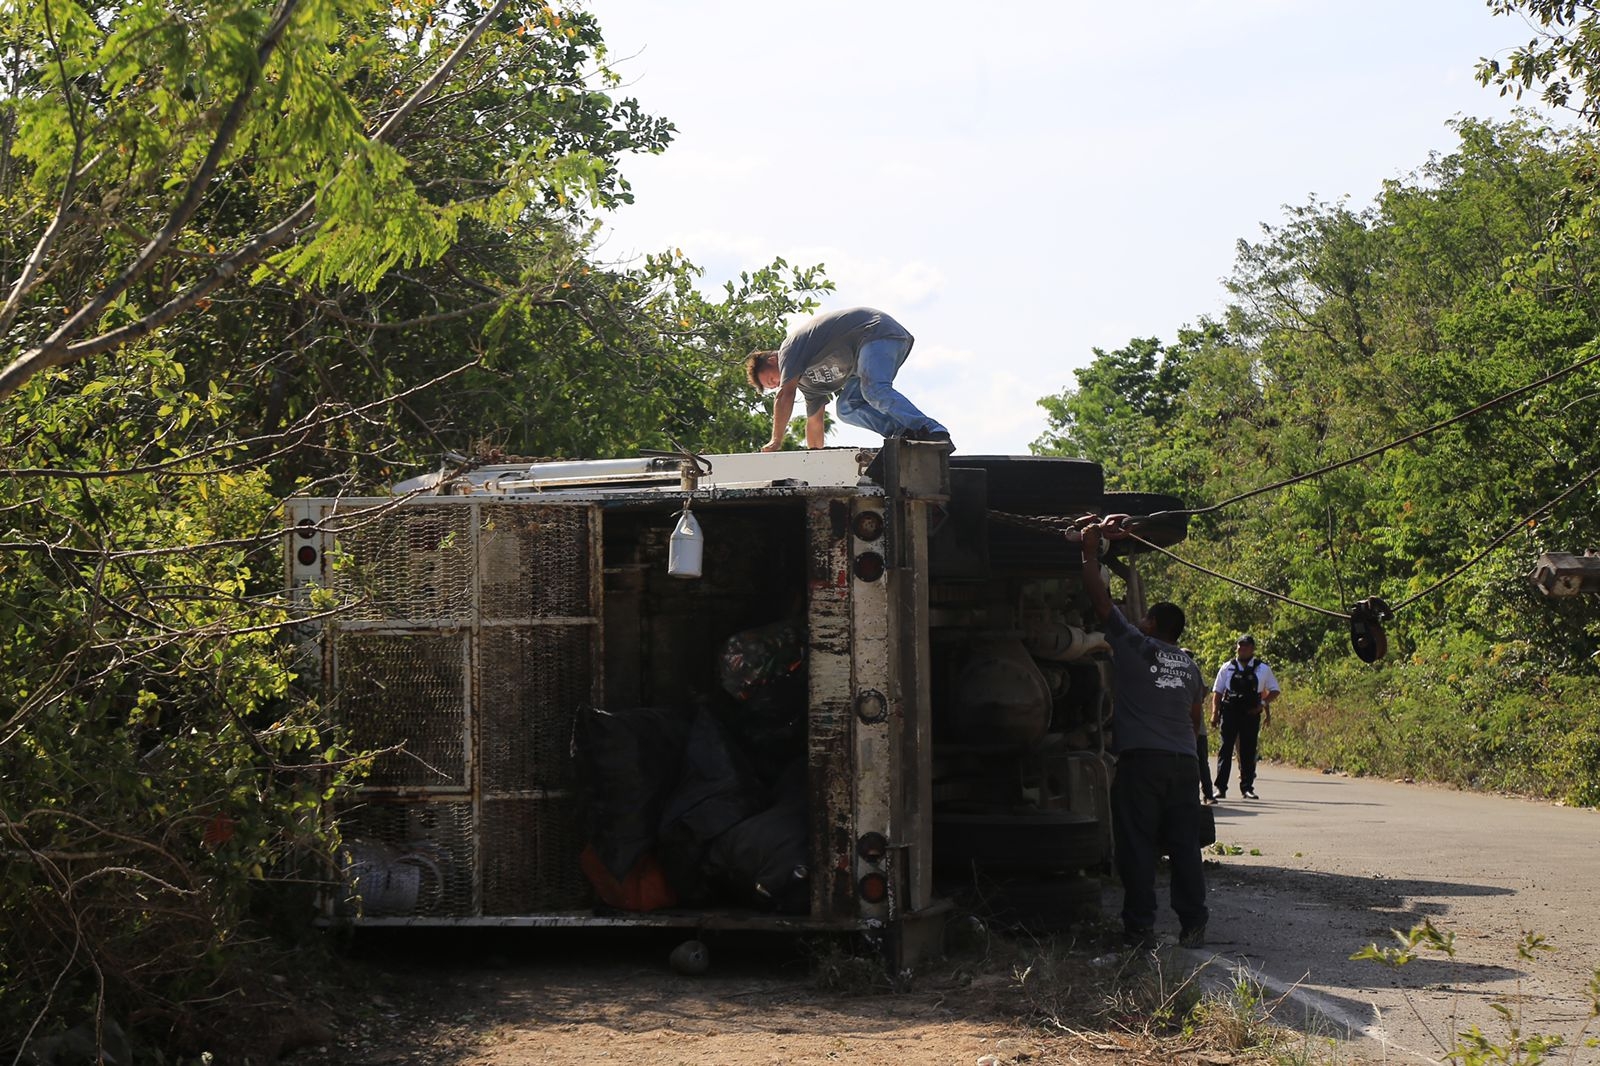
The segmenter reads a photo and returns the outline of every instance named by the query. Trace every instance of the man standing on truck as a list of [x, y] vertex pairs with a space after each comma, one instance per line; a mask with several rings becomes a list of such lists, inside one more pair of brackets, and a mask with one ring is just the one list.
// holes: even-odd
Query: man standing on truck
[[1225, 798], [1230, 774], [1232, 750], [1237, 742], [1239, 765], [1240, 794], [1247, 799], [1258, 799], [1254, 788], [1259, 733], [1263, 724], [1270, 725], [1270, 705], [1280, 694], [1279, 685], [1269, 666], [1255, 655], [1255, 643], [1252, 635], [1246, 632], [1238, 637], [1235, 647], [1236, 655], [1220, 668], [1212, 688], [1212, 724], [1222, 727], [1215, 782], [1217, 798]]
[[1123, 885], [1122, 923], [1125, 941], [1137, 947], [1154, 947], [1157, 902], [1155, 880], [1160, 855], [1170, 856], [1170, 902], [1180, 921], [1179, 943], [1186, 947], [1203, 947], [1208, 914], [1200, 844], [1201, 808], [1199, 800], [1196, 737], [1202, 728], [1206, 685], [1196, 663], [1177, 643], [1186, 624], [1183, 610], [1170, 602], [1154, 603], [1135, 629], [1111, 600], [1100, 563], [1102, 538], [1124, 535], [1119, 520], [1092, 521], [1081, 529], [1083, 585], [1112, 650], [1113, 682], [1112, 753], [1117, 757], [1111, 795], [1116, 868]]
[[805, 439], [808, 448], [823, 447], [824, 414], [828, 401], [837, 395], [836, 412], [840, 420], [888, 437], [951, 444], [946, 428], [920, 411], [912, 402], [894, 388], [893, 381], [915, 342], [907, 330], [887, 314], [864, 306], [821, 314], [789, 335], [778, 350], [752, 352], [746, 360], [747, 377], [753, 388], [777, 390], [771, 439], [761, 451], [780, 451], [798, 390], [806, 399]]

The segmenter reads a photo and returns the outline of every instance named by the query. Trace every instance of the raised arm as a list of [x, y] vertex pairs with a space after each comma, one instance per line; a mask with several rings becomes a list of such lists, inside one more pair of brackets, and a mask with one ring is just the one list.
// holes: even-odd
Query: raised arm
[[1098, 618], [1103, 621], [1110, 617], [1113, 605], [1102, 571], [1100, 559], [1101, 529], [1098, 524], [1089, 524], [1080, 529], [1083, 566], [1083, 587]]

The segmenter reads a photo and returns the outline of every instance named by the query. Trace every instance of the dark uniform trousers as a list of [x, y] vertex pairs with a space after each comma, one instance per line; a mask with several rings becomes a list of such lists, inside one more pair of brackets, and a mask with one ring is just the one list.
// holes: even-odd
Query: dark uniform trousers
[[1262, 706], [1259, 702], [1253, 707], [1229, 708], [1224, 700], [1221, 716], [1221, 736], [1214, 787], [1220, 790], [1227, 789], [1230, 773], [1233, 748], [1237, 740], [1239, 766], [1239, 783], [1241, 791], [1252, 791], [1256, 773], [1258, 742], [1262, 719]]
[[1208, 914], [1199, 837], [1202, 814], [1198, 793], [1198, 764], [1193, 754], [1138, 749], [1119, 753], [1111, 794], [1116, 865], [1124, 890], [1122, 917], [1125, 930], [1149, 931], [1154, 925], [1157, 907], [1155, 877], [1160, 855], [1170, 856], [1171, 904], [1185, 930], [1205, 926]]

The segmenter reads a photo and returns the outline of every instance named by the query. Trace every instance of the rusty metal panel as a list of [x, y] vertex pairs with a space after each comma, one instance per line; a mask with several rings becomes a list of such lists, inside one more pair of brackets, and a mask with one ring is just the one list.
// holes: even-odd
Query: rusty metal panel
[[379, 758], [368, 784], [340, 818], [348, 859], [346, 868], [361, 898], [351, 906], [360, 919], [449, 920], [582, 907], [588, 895], [576, 860], [581, 844], [570, 742], [575, 714], [601, 691], [600, 520], [597, 506], [445, 498], [398, 508], [375, 502], [325, 514], [334, 531], [329, 584], [351, 609], [327, 623], [329, 672], [338, 706], [357, 748], [404, 747]]
[[440, 632], [344, 631], [334, 628], [332, 642], [335, 676], [334, 699], [354, 745], [360, 750], [398, 749], [377, 756], [366, 785], [371, 788], [465, 791], [471, 780], [471, 743], [468, 718], [467, 644], [465, 631]]
[[482, 627], [478, 637], [477, 726], [479, 735], [480, 787], [485, 794], [569, 787], [575, 775], [570, 749], [577, 709], [592, 702], [594, 626], [527, 626]]
[[845, 499], [816, 499], [807, 501], [809, 717], [807, 734], [810, 837], [812, 852], [812, 916], [845, 918], [855, 915], [853, 844], [854, 763], [851, 742], [853, 708], [851, 587], [848, 530], [849, 501]]
[[361, 917], [401, 916], [464, 917], [479, 913], [474, 884], [477, 861], [473, 841], [473, 804], [465, 798], [454, 802], [362, 802], [341, 813], [339, 821], [345, 845], [346, 870], [362, 898], [348, 906]]
[[590, 538], [594, 515], [591, 508], [486, 502], [479, 505], [478, 534], [479, 621], [486, 622], [568, 618], [580, 624], [589, 624], [598, 613], [591, 574], [596, 570]]
[[569, 910], [586, 906], [588, 889], [579, 869], [578, 857], [583, 845], [582, 827], [575, 799], [568, 794], [526, 798], [484, 798], [480, 810], [483, 915], [529, 914], [549, 910]]
[[[852, 842], [863, 833], [876, 832], [895, 843], [900, 831], [898, 803], [901, 754], [900, 739], [904, 709], [900, 679], [894, 656], [894, 644], [898, 635], [894, 623], [894, 587], [900, 581], [901, 571], [894, 568], [880, 571], [873, 580], [851, 573], [852, 710], [867, 692], [881, 698], [885, 713], [852, 714], [855, 779], [855, 820]], [[903, 533], [894, 521], [906, 507], [896, 500], [854, 500], [853, 516], [872, 510], [887, 521], [876, 539], [867, 542], [850, 535], [851, 559], [863, 554], [895, 555], [891, 542]], [[899, 880], [883, 865], [854, 854], [852, 865], [856, 879], [875, 872], [888, 876], [891, 894], [899, 889]], [[875, 904], [860, 902], [861, 914], [888, 920], [898, 902], [892, 894], [887, 902]]]
[[324, 521], [333, 534], [332, 563], [327, 581], [344, 606], [343, 624], [360, 621], [415, 625], [462, 625], [472, 618], [474, 561], [471, 508], [460, 506], [377, 507], [331, 512]]
[[907, 542], [901, 553], [905, 566], [890, 573], [893, 580], [895, 658], [900, 696], [897, 816], [894, 838], [904, 870], [900, 902], [906, 911], [922, 910], [934, 901], [932, 862], [932, 718], [930, 645], [928, 640], [930, 564], [928, 503], [907, 500], [899, 505], [900, 520], [897, 524]]

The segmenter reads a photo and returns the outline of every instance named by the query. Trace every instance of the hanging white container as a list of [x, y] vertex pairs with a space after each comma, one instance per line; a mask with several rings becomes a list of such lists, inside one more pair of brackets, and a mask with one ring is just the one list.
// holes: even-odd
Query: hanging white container
[[682, 513], [676, 527], [670, 536], [668, 570], [670, 576], [685, 578], [698, 578], [702, 576], [702, 562], [704, 542], [701, 528], [690, 510], [686, 507]]

